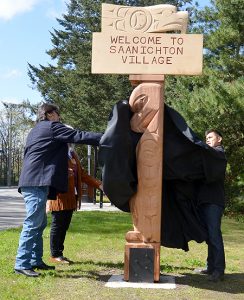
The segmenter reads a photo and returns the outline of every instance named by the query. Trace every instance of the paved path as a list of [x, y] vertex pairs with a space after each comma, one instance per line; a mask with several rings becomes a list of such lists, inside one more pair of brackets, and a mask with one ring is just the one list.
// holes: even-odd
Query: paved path
[[23, 199], [21, 195], [18, 192], [16, 188], [0, 188], [0, 230], [2, 230], [13, 227], [17, 227], [21, 225], [22, 225], [24, 217], [25, 217], [25, 209]]
[[[16, 187], [10, 188], [4, 188], [0, 187], [0, 230], [5, 230], [5, 229], [17, 227], [22, 225], [25, 215], [25, 207], [24, 203], [23, 198], [18, 192]], [[93, 203], [82, 203], [81, 211], [120, 211], [109, 203], [104, 203], [102, 209], [98, 203], [94, 205]]]

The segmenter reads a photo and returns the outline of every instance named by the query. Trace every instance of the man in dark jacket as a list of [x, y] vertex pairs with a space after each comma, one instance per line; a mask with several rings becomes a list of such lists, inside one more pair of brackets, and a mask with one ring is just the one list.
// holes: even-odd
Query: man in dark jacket
[[19, 181], [19, 190], [23, 195], [25, 202], [27, 215], [24, 221], [23, 228], [20, 237], [15, 266], [15, 273], [31, 277], [36, 277], [41, 275], [33, 270], [36, 269], [42, 269], [46, 270], [55, 268], [45, 264], [42, 259], [43, 253], [43, 243], [42, 234], [47, 224], [46, 209], [47, 196], [50, 199], [55, 199], [58, 192], [61, 193], [67, 192], [68, 188], [68, 143], [76, 143], [94, 145], [98, 145], [102, 134], [75, 130], [69, 128], [60, 122], [59, 110], [56, 105], [45, 103], [39, 107], [37, 124], [30, 132], [27, 138], [24, 155], [23, 165]]
[[[210, 183], [206, 183], [201, 185], [198, 195], [198, 203], [199, 213], [201, 218], [207, 229], [208, 233], [208, 239], [207, 241], [208, 247], [207, 268], [199, 271], [202, 274], [209, 274], [209, 280], [215, 282], [223, 280], [224, 276], [225, 264], [225, 256], [223, 240], [221, 230], [221, 220], [223, 213], [225, 204], [224, 185], [224, 173], [222, 177], [217, 181]], [[225, 157], [224, 150], [221, 144], [222, 140], [222, 136], [217, 130], [211, 129], [213, 130], [209, 130], [205, 133], [206, 139], [206, 144], [213, 148], [219, 156]]]

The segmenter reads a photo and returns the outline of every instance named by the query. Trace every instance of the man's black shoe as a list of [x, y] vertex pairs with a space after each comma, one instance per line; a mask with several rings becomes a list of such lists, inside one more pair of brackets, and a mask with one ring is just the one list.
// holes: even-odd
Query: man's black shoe
[[195, 268], [194, 273], [198, 274], [211, 275], [213, 272], [207, 269], [196, 269]]
[[54, 270], [55, 268], [55, 266], [50, 266], [46, 264], [43, 262], [43, 263], [37, 266], [33, 266], [33, 269], [46, 270]]
[[220, 272], [216, 271], [215, 271], [209, 276], [208, 280], [213, 282], [217, 282], [225, 280], [224, 279], [224, 274]]
[[14, 269], [16, 274], [20, 274], [30, 277], [37, 277], [41, 274], [37, 272], [36, 272], [32, 269]]

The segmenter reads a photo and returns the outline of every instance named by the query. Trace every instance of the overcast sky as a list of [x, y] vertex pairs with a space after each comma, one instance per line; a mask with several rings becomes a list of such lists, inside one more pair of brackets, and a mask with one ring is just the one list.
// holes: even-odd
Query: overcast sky
[[[32, 103], [36, 103], [42, 100], [41, 95], [30, 87], [31, 83], [27, 73], [27, 62], [36, 66], [40, 64], [45, 66], [50, 62], [50, 58], [45, 52], [52, 48], [50, 32], [53, 28], [58, 29], [58, 24], [55, 18], [60, 18], [66, 11], [66, 4], [70, 0], [0, 0], [0, 101], [18, 103], [24, 100], [29, 99]], [[202, 6], [209, 4], [209, 0], [199, 0], [198, 3]]]

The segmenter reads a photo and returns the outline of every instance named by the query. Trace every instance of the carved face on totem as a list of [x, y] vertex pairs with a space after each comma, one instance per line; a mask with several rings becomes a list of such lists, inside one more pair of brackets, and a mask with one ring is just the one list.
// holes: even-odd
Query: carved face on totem
[[[160, 97], [155, 96], [159, 93], [155, 93], [155, 89], [152, 89], [152, 84], [144, 83], [134, 89], [131, 95], [129, 103], [130, 103], [131, 109], [134, 113], [134, 114], [131, 120], [131, 127], [133, 131], [140, 132], [144, 132], [150, 125], [154, 117], [158, 111]], [[154, 84], [156, 88], [160, 89], [160, 85]]]

